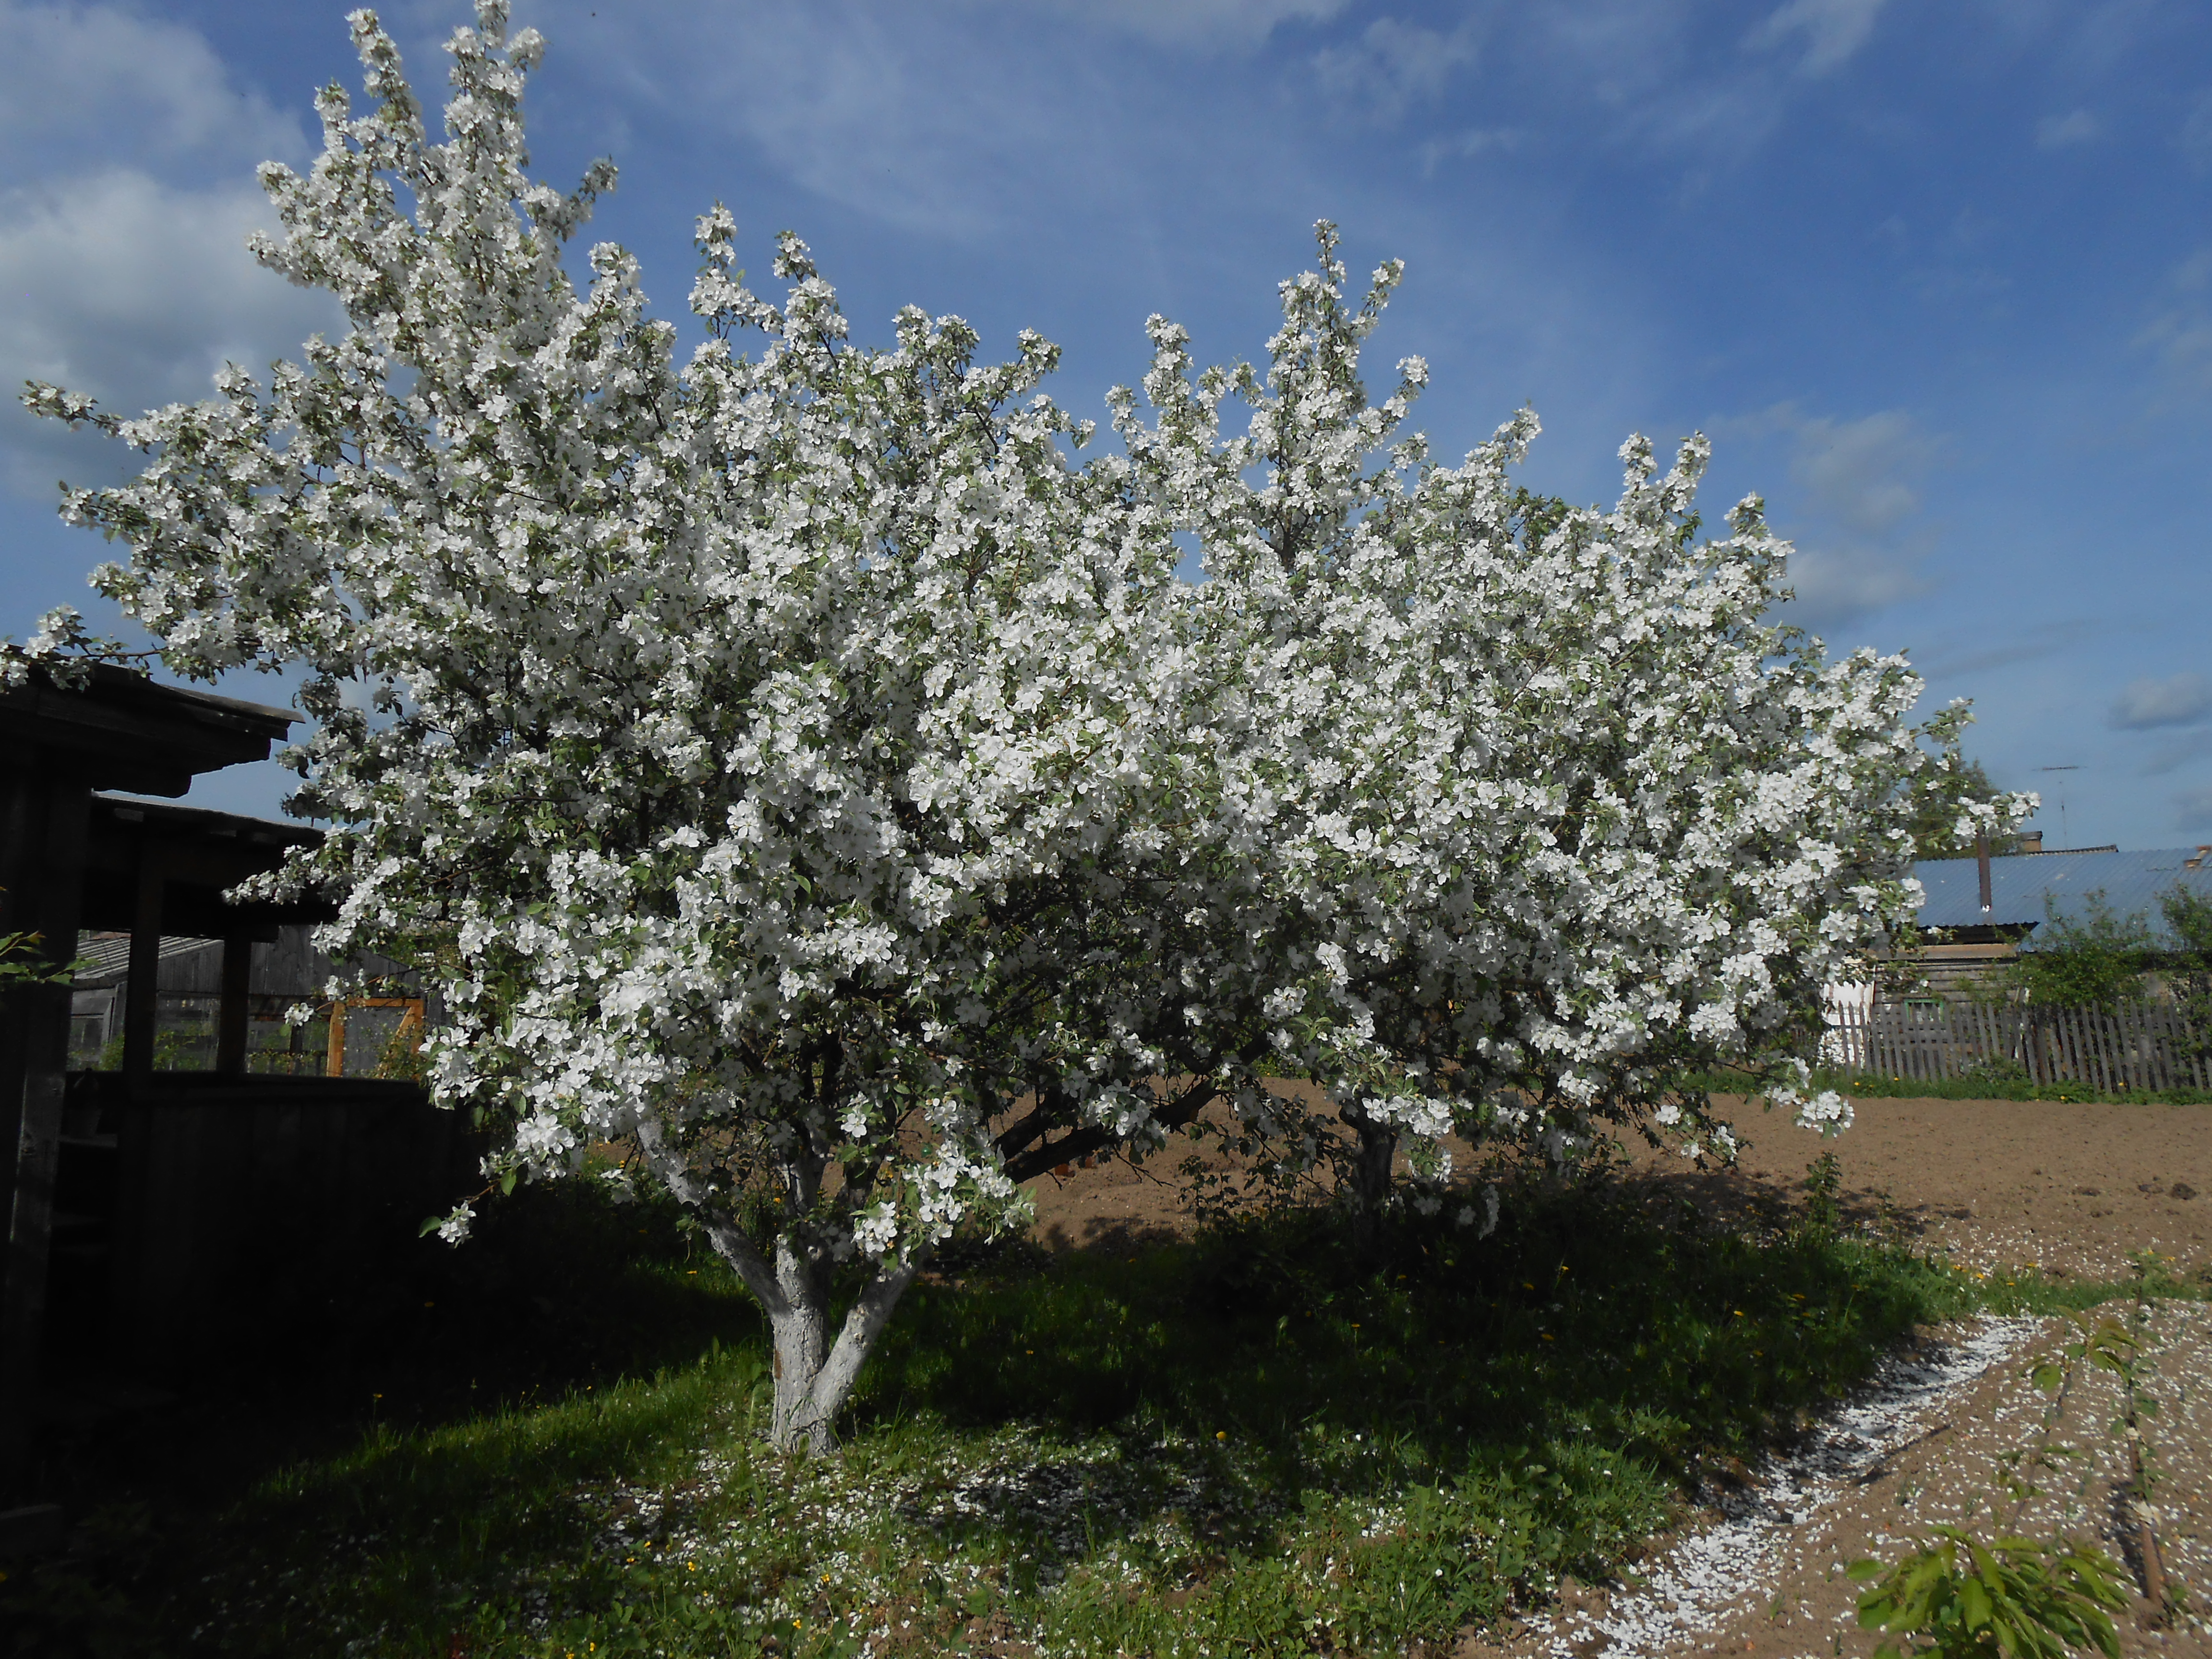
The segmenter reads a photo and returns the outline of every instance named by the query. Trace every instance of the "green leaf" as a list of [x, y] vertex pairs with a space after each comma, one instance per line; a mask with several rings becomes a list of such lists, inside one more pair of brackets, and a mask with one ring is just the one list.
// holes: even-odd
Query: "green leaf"
[[1991, 1624], [1992, 1598], [1989, 1588], [1978, 1578], [1968, 1578], [1960, 1585], [1959, 1597], [1963, 1618], [1968, 1630], [1978, 1630]]

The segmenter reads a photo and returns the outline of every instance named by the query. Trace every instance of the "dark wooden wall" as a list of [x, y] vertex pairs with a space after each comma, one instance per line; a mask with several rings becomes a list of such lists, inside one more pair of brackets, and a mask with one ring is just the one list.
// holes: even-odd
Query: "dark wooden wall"
[[70, 1196], [99, 1206], [105, 1237], [88, 1237], [74, 1272], [58, 1260], [54, 1291], [55, 1334], [77, 1350], [102, 1351], [138, 1370], [156, 1372], [226, 1352], [244, 1354], [309, 1327], [343, 1321], [349, 1301], [405, 1275], [409, 1261], [422, 1254], [421, 1224], [478, 1186], [479, 1144], [457, 1114], [431, 1106], [420, 1087], [404, 1082], [168, 1073], [136, 1083], [117, 1073], [76, 1073], [71, 1079], [70, 1119], [94, 1133], [77, 1136], [79, 1182]]

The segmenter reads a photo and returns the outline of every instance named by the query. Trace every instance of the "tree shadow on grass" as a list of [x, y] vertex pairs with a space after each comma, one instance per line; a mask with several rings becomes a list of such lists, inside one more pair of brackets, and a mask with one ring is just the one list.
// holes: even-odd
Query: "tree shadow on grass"
[[[187, 1367], [95, 1353], [53, 1379], [58, 1408], [40, 1438], [33, 1495], [61, 1504], [72, 1526], [68, 1554], [0, 1581], [0, 1655], [191, 1651], [194, 1625], [228, 1651], [319, 1651], [308, 1613], [251, 1586], [259, 1561], [271, 1582], [285, 1562], [374, 1534], [363, 1553], [405, 1557], [387, 1577], [404, 1600], [409, 1584], [502, 1581], [516, 1560], [574, 1553], [586, 1524], [562, 1495], [583, 1483], [617, 1483], [656, 1474], [720, 1397], [743, 1392], [760, 1362], [758, 1310], [689, 1235], [669, 1204], [623, 1203], [580, 1182], [527, 1189], [488, 1208], [475, 1238], [457, 1250], [427, 1239], [382, 1262], [343, 1299], [295, 1307]], [[204, 1601], [204, 1580], [235, 1599], [219, 1608]]]
[[[1016, 1421], [1073, 1442], [1100, 1433], [1204, 1448], [1234, 1445], [1248, 1512], [1294, 1508], [1315, 1485], [1392, 1487], [1585, 1437], [1692, 1482], [1700, 1456], [1741, 1456], [1867, 1376], [1888, 1346], [1957, 1301], [1943, 1277], [1898, 1252], [1820, 1231], [1773, 1237], [1653, 1213], [1642, 1192], [1607, 1182], [1555, 1188], [1532, 1180], [1510, 1196], [1493, 1237], [1409, 1217], [1392, 1229], [1379, 1260], [1359, 1261], [1340, 1218], [1326, 1212], [1279, 1213], [1122, 1261], [1021, 1253], [1001, 1276], [978, 1266], [958, 1289], [925, 1285], [910, 1295], [865, 1380], [854, 1415], [857, 1433], [893, 1417], [930, 1416], [969, 1431]], [[1357, 1469], [1333, 1469], [1316, 1449], [1333, 1433], [1361, 1437]]]
[[[1329, 1551], [1406, 1554], [1375, 1568], [1375, 1582], [1456, 1585], [1448, 1603], [1417, 1616], [1375, 1604], [1375, 1642], [1492, 1615], [1513, 1586], [1606, 1571], [1658, 1522], [1665, 1493], [1696, 1486], [1703, 1457], [1741, 1455], [1856, 1381], [1912, 1325], [1946, 1312], [1955, 1286], [1899, 1253], [1813, 1231], [1765, 1235], [1656, 1215], [1632, 1188], [1531, 1182], [1510, 1195], [1493, 1237], [1409, 1218], [1364, 1262], [1331, 1213], [1277, 1213], [1133, 1256], [1012, 1246], [954, 1255], [959, 1280], [918, 1285], [897, 1314], [845, 1425], [854, 1489], [953, 1544], [997, 1553], [1020, 1590], [1053, 1581], [1109, 1545], [1144, 1551], [1172, 1532], [1160, 1572], [1277, 1589], [1273, 1618], [1314, 1617], [1279, 1547], [1293, 1531]], [[388, 1327], [347, 1352], [384, 1354], [380, 1372], [344, 1371], [345, 1397], [304, 1388], [301, 1431], [270, 1427], [246, 1458], [213, 1418], [189, 1437], [149, 1427], [134, 1480], [167, 1492], [137, 1532], [51, 1582], [134, 1619], [131, 1651], [188, 1650], [177, 1630], [220, 1629], [228, 1651], [297, 1654], [331, 1650], [333, 1613], [438, 1647], [447, 1632], [571, 1618], [601, 1638], [644, 1591], [623, 1550], [695, 1502], [720, 1515], [748, 1500], [700, 1487], [699, 1454], [762, 1380], [757, 1313], [664, 1210], [554, 1192], [504, 1213]], [[741, 1583], [710, 1606], [682, 1574], [653, 1591], [652, 1620], [750, 1617]], [[1370, 1539], [1341, 1502], [1370, 1498], [1407, 1508], [1402, 1528]], [[186, 1495], [192, 1469], [228, 1455], [230, 1486]], [[771, 1540], [800, 1576], [819, 1540]], [[386, 1394], [375, 1425], [350, 1395]]]

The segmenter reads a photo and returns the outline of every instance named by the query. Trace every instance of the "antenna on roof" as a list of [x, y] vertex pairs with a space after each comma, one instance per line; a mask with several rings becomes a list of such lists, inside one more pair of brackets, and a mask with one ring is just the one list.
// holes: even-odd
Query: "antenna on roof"
[[[2061, 838], [2062, 847], [2070, 842], [2067, 829], [2066, 803], [2063, 780], [2059, 786], [2059, 807], [2061, 817]], [[2065, 773], [2081, 769], [2077, 764], [2040, 767], [2033, 769], [2041, 773]]]

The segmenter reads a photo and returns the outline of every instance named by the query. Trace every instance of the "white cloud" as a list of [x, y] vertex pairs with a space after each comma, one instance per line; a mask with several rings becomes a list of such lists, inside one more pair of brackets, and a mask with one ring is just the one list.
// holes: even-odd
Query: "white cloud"
[[1788, 0], [1747, 38], [1746, 46], [1755, 50], [1776, 50], [1793, 43], [1793, 37], [1803, 37], [1804, 52], [1798, 64], [1799, 72], [1814, 77], [1823, 75], [1847, 63], [1862, 48], [1869, 38], [1886, 0]]
[[1168, 44], [1205, 46], [1257, 45], [1285, 22], [1314, 23], [1328, 21], [1342, 9], [1346, 0], [1062, 0], [1055, 8]]
[[1322, 50], [1313, 59], [1316, 74], [1325, 91], [1340, 101], [1355, 106], [1380, 124], [1394, 124], [1411, 104], [1438, 95], [1455, 70], [1473, 62], [1477, 52], [1472, 27], [1466, 23], [1449, 33], [1384, 16], [1370, 23], [1354, 45]]
[[258, 269], [242, 246], [248, 228], [274, 222], [251, 173], [270, 155], [298, 160], [304, 147], [299, 125], [234, 84], [204, 38], [185, 27], [107, 7], [43, 8], [0, 1], [0, 178], [23, 182], [0, 197], [0, 381], [11, 393], [0, 407], [0, 484], [48, 500], [58, 473], [87, 483], [107, 475], [121, 459], [115, 447], [30, 417], [11, 394], [25, 378], [53, 381], [94, 395], [120, 413], [208, 395], [210, 376], [226, 359], [258, 367], [333, 318], [328, 304]]
[[[90, 393], [121, 413], [210, 395], [210, 378], [228, 359], [257, 369], [278, 355], [294, 356], [306, 335], [341, 321], [328, 299], [293, 287], [255, 264], [243, 245], [248, 229], [273, 217], [253, 185], [204, 191], [173, 191], [137, 172], [118, 169], [46, 192], [15, 192], [0, 199], [0, 289], [12, 302], [0, 311], [0, 378], [10, 389], [32, 378]], [[10, 398], [0, 418], [0, 477], [16, 489], [45, 495], [60, 464], [81, 467], [88, 448], [55, 423], [34, 420]]]
[[2094, 112], [2085, 108], [2078, 108], [2064, 115], [2046, 117], [2037, 125], [2037, 141], [2039, 147], [2045, 150], [2056, 150], [2090, 143], [2102, 135], [2102, 124]]
[[272, 110], [259, 94], [238, 88], [202, 36], [186, 27], [108, 7], [47, 7], [0, 2], [0, 177], [19, 179], [125, 161], [161, 170], [216, 164], [247, 166], [271, 155], [296, 156], [303, 135], [296, 117]]
[[2165, 678], [2143, 678], [2132, 682], [2123, 692], [2110, 714], [2111, 725], [2119, 729], [2143, 729], [2193, 724], [2212, 713], [2212, 681], [2197, 672], [2185, 671]]
[[1828, 545], [1798, 544], [1788, 564], [1786, 584], [1795, 593], [1789, 619], [1814, 632], [1923, 593], [1929, 586], [1914, 558], [1884, 549], [1858, 544]]

